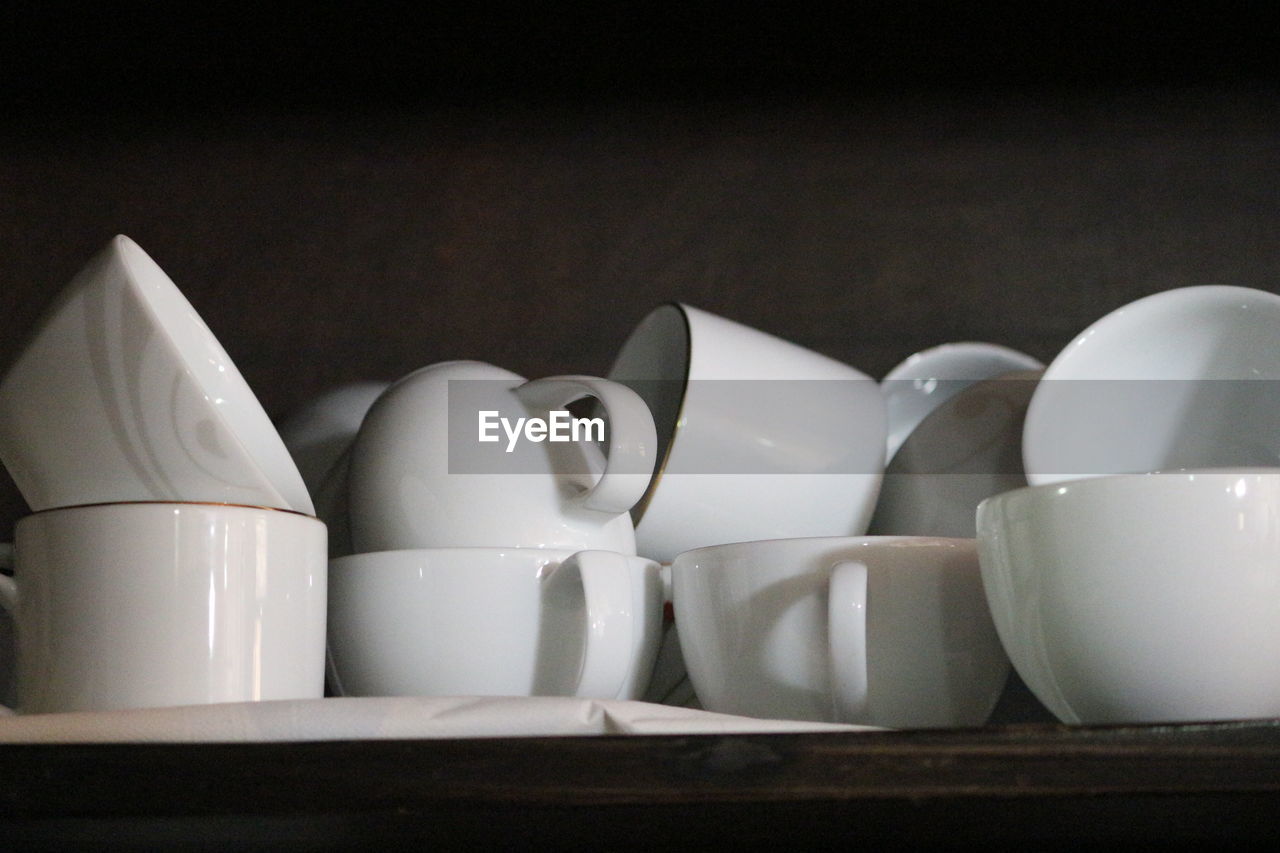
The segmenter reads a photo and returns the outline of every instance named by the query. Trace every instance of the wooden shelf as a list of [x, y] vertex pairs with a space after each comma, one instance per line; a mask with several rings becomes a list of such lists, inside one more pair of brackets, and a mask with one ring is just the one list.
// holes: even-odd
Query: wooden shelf
[[1091, 839], [1170, 841], [1269, 838], [1280, 806], [1280, 721], [1179, 726], [1069, 728], [1055, 725], [1029, 725], [959, 731], [727, 736], [655, 736], [235, 744], [29, 745], [0, 747], [0, 839], [19, 846], [109, 843], [114, 847], [163, 845], [191, 849], [257, 846], [297, 849], [393, 842], [554, 844], [558, 847], [625, 848], [663, 845], [868, 841], [932, 842]]

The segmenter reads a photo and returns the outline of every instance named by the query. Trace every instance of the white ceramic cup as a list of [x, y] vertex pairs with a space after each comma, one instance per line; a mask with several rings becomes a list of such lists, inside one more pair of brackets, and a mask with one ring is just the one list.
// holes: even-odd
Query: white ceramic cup
[[391, 385], [387, 382], [365, 381], [344, 385], [325, 393], [303, 406], [281, 425], [280, 434], [298, 466], [314, 503], [315, 513], [327, 526], [330, 558], [353, 553], [349, 521], [348, 482], [351, 447], [368, 411], [379, 396]]
[[219, 504], [144, 502], [51, 509], [26, 516], [16, 525], [13, 549], [14, 577], [0, 576], [0, 603], [15, 616], [18, 707], [24, 713], [115, 709], [278, 699], [319, 698], [323, 693], [326, 598], [326, 530], [319, 520], [289, 511]]
[[[380, 396], [366, 415], [351, 451], [348, 480], [349, 522], [354, 553], [421, 548], [504, 546], [635, 553], [635, 534], [628, 511], [646, 489], [653, 467], [656, 442], [652, 417], [642, 400], [626, 386], [587, 376], [550, 377], [528, 381], [509, 371], [480, 362], [460, 361], [432, 365], [405, 376]], [[577, 441], [514, 441], [499, 428], [493, 443], [479, 442], [478, 418], [487, 411], [514, 424], [521, 417], [547, 419], [550, 411], [587, 397], [598, 399], [608, 421], [607, 456], [581, 432]]]
[[985, 500], [977, 513], [983, 579], [999, 634], [1021, 678], [1053, 713], [1068, 723], [1168, 722], [1280, 716], [1280, 470], [1242, 469], [1106, 477], [1020, 489]]
[[21, 354], [0, 381], [0, 457], [32, 509], [135, 500], [171, 500], [237, 503], [313, 512], [311, 501], [297, 468], [265, 412], [217, 340], [164, 271], [130, 239], [119, 235], [72, 280], [43, 318]]
[[946, 399], [917, 425], [889, 462], [869, 532], [878, 535], [915, 535], [974, 538], [976, 507], [984, 498], [1026, 485], [1021, 456], [1023, 426], [1026, 409], [1042, 371], [1018, 371], [971, 384]]
[[954, 395], [973, 383], [1016, 371], [1042, 370], [1044, 365], [1031, 356], [998, 344], [966, 341], [939, 345], [913, 354], [886, 374], [880, 383], [882, 392], [885, 396], [888, 420], [887, 457], [891, 464], [901, 445], [931, 413]]
[[376, 400], [389, 386], [390, 382], [369, 380], [340, 385], [311, 400], [294, 412], [280, 425], [279, 432], [317, 506], [315, 514], [323, 519], [317, 494], [326, 477], [353, 442], [366, 414]]
[[572, 552], [549, 549], [454, 548], [389, 551], [351, 555], [330, 561], [329, 649], [335, 693], [366, 696], [500, 695], [567, 695], [591, 698], [638, 698], [648, 686], [661, 633], [662, 584], [657, 564], [642, 558], [603, 551]]
[[1108, 314], [1076, 337], [1050, 364], [1029, 405], [1024, 426], [1023, 455], [1028, 482], [1037, 485], [1111, 474], [1199, 468], [1280, 465], [1280, 326], [1280, 295], [1231, 286], [1203, 286], [1171, 290], [1145, 297]]
[[672, 565], [674, 608], [684, 660], [697, 695], [707, 710], [758, 717], [842, 722], [897, 727], [940, 727], [982, 725], [990, 716], [1008, 675], [1009, 664], [994, 629], [983, 592], [974, 540], [913, 537], [865, 537], [776, 540], [701, 548], [679, 555]]
[[767, 538], [861, 534], [870, 519], [884, 470], [885, 406], [876, 382], [852, 367], [784, 340], [686, 305], [659, 306], [636, 327], [622, 348], [608, 376], [634, 388], [650, 407], [658, 431], [660, 463], [647, 492], [633, 511], [639, 553], [666, 563], [679, 552], [701, 546]]

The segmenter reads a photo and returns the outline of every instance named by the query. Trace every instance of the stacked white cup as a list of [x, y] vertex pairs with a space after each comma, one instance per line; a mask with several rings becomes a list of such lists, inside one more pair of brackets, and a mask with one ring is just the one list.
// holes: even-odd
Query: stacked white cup
[[1071, 723], [1167, 722], [1280, 716], [1280, 495], [1280, 295], [1238, 287], [1206, 286], [1164, 291], [1122, 307], [1087, 328], [1051, 363], [1029, 403], [1021, 448], [1029, 486], [992, 497], [977, 507], [982, 575], [1001, 639], [1022, 679], [1057, 717]]
[[[330, 480], [346, 498], [335, 503], [349, 524], [349, 552], [331, 559], [329, 650], [333, 691], [351, 695], [570, 695], [593, 698], [638, 698], [649, 682], [661, 629], [663, 594], [659, 564], [637, 556], [629, 511], [645, 490], [652, 472], [655, 446], [653, 420], [644, 402], [626, 387], [591, 376], [561, 376], [530, 380], [481, 362], [457, 361], [427, 366], [392, 384], [372, 405]], [[595, 399], [604, 412], [593, 435], [575, 432], [567, 406], [583, 398]]]
[[14, 547], [0, 546], [0, 559], [15, 576], [0, 576], [0, 605], [13, 614], [16, 629], [18, 710], [27, 713], [320, 697], [323, 693], [327, 535], [293, 461], [264, 411], [221, 346], [168, 276], [132, 241], [120, 235], [89, 263], [60, 294], [0, 383], [0, 457], [34, 513], [16, 523]]

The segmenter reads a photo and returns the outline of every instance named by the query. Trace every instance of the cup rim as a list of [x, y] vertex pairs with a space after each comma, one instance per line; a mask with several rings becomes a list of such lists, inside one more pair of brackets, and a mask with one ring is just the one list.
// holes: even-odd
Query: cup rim
[[878, 545], [889, 545], [942, 546], [959, 547], [967, 545], [976, 546], [976, 538], [917, 535], [890, 534], [884, 535], [795, 537], [752, 540], [715, 544], [686, 550], [676, 555], [672, 562], [681, 561], [684, 556], [725, 549], [790, 544], [826, 545], [831, 546], [842, 543], [848, 547], [868, 547]]
[[[641, 497], [631, 509], [633, 524], [638, 526], [650, 506], [664, 475], [685, 418], [685, 409], [688, 398], [688, 389], [693, 361], [692, 324], [689, 313], [689, 306], [677, 301], [667, 301], [650, 310], [639, 322], [624, 341], [619, 351], [619, 358], [648, 320], [662, 312], [674, 309], [678, 314], [684, 335], [684, 361], [680, 379], [681, 384], [678, 405], [675, 418], [665, 436], [658, 435], [663, 447], [662, 456], [657, 462], [647, 488]], [[609, 376], [610, 381], [624, 382]], [[608, 373], [613, 373], [613, 367]]]
[[[357, 558], [374, 557], [385, 555], [446, 555], [505, 554], [510, 553], [520, 556], [542, 555], [555, 560], [563, 560], [577, 554], [608, 550], [596, 548], [551, 548], [488, 546], [444, 546], [434, 547], [376, 550], [343, 555], [329, 558], [330, 563], [353, 560]], [[614, 551], [609, 553], [617, 554], [627, 560], [662, 565], [660, 561], [641, 555]]]
[[1243, 466], [1239, 467], [1186, 468], [1143, 472], [1132, 472], [1092, 476], [1075, 479], [1024, 486], [988, 497], [978, 504], [978, 512], [986, 505], [1013, 499], [1017, 495], [1023, 494], [1056, 492], [1061, 494], [1081, 489], [1090, 490], [1101, 489], [1123, 482], [1130, 483], [1140, 481], [1158, 482], [1163, 481], [1168, 482], [1168, 478], [1183, 479], [1187, 482], [1194, 482], [1197, 476], [1221, 478], [1240, 477], [1266, 477], [1280, 481], [1280, 467]]
[[149, 500], [134, 499], [117, 501], [105, 501], [49, 507], [32, 511], [18, 520], [19, 523], [33, 517], [68, 511], [123, 506], [153, 506], [154, 505], [208, 507], [259, 510], [293, 515], [312, 520], [321, 521], [317, 516], [292, 509], [265, 505], [230, 502], [195, 500]]

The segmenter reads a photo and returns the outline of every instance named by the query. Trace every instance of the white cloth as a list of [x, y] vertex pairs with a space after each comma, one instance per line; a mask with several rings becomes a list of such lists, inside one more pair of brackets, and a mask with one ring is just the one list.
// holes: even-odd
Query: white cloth
[[754, 719], [644, 702], [544, 697], [346, 698], [216, 704], [170, 708], [0, 716], [0, 743], [181, 742], [241, 742], [607, 735], [719, 734], [831, 731], [869, 731], [871, 727], [811, 722]]

